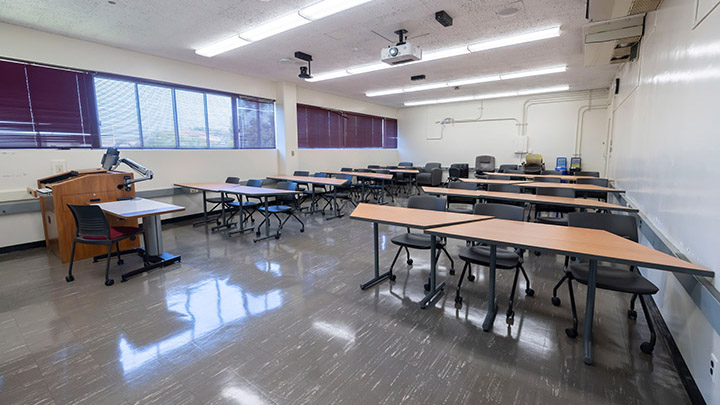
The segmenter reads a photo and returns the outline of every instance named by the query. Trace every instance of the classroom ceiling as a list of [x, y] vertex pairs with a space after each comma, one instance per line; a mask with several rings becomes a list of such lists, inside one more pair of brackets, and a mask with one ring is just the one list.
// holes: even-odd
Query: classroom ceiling
[[[586, 0], [376, 0], [294, 29], [211, 58], [195, 55], [194, 50], [315, 2], [317, 0], [155, 0], [149, 1], [117, 0], [112, 4], [105, 0], [0, 0], [0, 21], [117, 47], [271, 80], [294, 82], [303, 87], [400, 108], [407, 101], [452, 97], [567, 84], [574, 90], [609, 88], [618, 66], [584, 67], [581, 32], [585, 19]], [[408, 30], [409, 41], [427, 51], [467, 44], [561, 24], [561, 37], [314, 83], [309, 83], [297, 78], [300, 62], [292, 57], [296, 50], [313, 55], [313, 74], [379, 61], [380, 50], [396, 39], [394, 31], [401, 28]], [[568, 64], [568, 72], [467, 86], [456, 89], [449, 88], [369, 98], [363, 94], [367, 91], [551, 66]], [[454, 18], [454, 24], [446, 28], [435, 21], [434, 13], [442, 9]], [[508, 18], [500, 15], [508, 8], [516, 8], [518, 12]], [[426, 74], [425, 82], [411, 82], [410, 76]]]

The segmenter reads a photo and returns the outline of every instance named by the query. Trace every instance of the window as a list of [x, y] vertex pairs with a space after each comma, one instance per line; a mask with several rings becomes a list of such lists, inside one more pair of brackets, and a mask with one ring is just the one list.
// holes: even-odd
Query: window
[[182, 148], [208, 148], [208, 137], [206, 121], [205, 94], [199, 92], [180, 90], [175, 90], [177, 117], [179, 146]]
[[298, 104], [298, 142], [300, 148], [397, 148], [397, 120], [388, 118], [357, 113], [326, 109], [320, 107]]
[[209, 148], [235, 148], [235, 141], [231, 97], [208, 94], [206, 95], [207, 105], [207, 123], [209, 139]]
[[0, 60], [0, 148], [51, 148], [92, 147], [98, 145], [95, 120], [95, 113], [88, 98], [92, 84], [88, 73], [79, 72]]
[[104, 146], [111, 145], [123, 148], [137, 148], [142, 147], [139, 130], [139, 123], [137, 114], [136, 85], [130, 82], [100, 78], [95, 78], [95, 86], [101, 143]]
[[275, 133], [274, 110], [274, 105], [271, 103], [242, 98], [238, 98], [238, 107], [239, 135], [240, 148], [275, 148]]

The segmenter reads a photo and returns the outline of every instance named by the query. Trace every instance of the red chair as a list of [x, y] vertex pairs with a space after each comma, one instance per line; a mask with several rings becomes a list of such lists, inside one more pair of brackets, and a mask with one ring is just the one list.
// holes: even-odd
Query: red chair
[[92, 205], [73, 205], [67, 204], [74, 217], [76, 228], [76, 235], [73, 240], [68, 274], [65, 281], [70, 282], [74, 281], [74, 277], [72, 271], [76, 243], [96, 245], [104, 245], [108, 247], [107, 260], [105, 275], [105, 286], [113, 286], [114, 280], [109, 278], [110, 261], [112, 256], [112, 245], [115, 244], [118, 258], [118, 265], [123, 264], [120, 254], [119, 241], [129, 238], [133, 240], [142, 230], [137, 227], [131, 227], [121, 226], [111, 227], [104, 213], [100, 207]]

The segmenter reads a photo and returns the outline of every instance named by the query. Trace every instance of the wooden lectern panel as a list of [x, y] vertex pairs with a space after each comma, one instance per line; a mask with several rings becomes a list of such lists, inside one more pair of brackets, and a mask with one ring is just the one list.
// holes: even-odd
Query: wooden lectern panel
[[[116, 201], [120, 198], [135, 198], [135, 190], [133, 185], [128, 192], [123, 188], [117, 188], [123, 183], [126, 176], [132, 178], [132, 173], [98, 170], [85, 170], [64, 173], [38, 180], [38, 188], [46, 187], [52, 189], [52, 196], [40, 196], [46, 243], [47, 247], [57, 255], [63, 263], [69, 262], [71, 253], [72, 241], [76, 232], [73, 216], [67, 205], [72, 204], [89, 204]], [[94, 245], [76, 244], [75, 260], [91, 257], [102, 254], [107, 253], [106, 247]], [[122, 220], [109, 216], [108, 220], [111, 226], [137, 226], [137, 220]], [[139, 246], [139, 238], [134, 241], [126, 240], [120, 242], [120, 249], [129, 249]]]

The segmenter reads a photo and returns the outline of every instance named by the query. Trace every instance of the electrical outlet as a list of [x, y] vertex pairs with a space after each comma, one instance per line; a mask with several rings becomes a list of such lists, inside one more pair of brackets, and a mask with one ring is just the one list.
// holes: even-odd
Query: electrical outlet
[[715, 365], [719, 364], [718, 363], [717, 357], [712, 353], [711, 352], [710, 366], [710, 370], [709, 370], [711, 377], [713, 383], [717, 382], [716, 381], [717, 372], [714, 369]]

